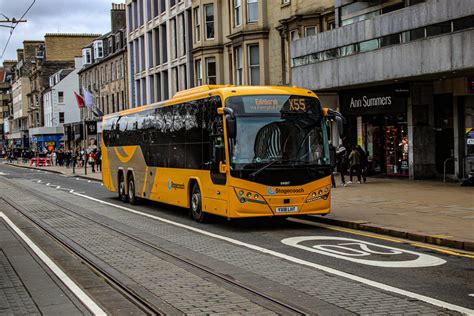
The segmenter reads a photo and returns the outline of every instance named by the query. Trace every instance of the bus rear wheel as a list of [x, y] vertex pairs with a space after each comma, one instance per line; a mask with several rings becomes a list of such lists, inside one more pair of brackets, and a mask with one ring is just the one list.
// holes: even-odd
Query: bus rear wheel
[[119, 186], [118, 192], [119, 198], [121, 201], [125, 203], [128, 202], [128, 198], [126, 190], [126, 186], [124, 177], [123, 173], [120, 173], [119, 178], [119, 182], [118, 186]]
[[196, 183], [195, 183], [192, 190], [191, 195], [191, 203], [190, 208], [191, 214], [194, 220], [200, 223], [204, 223], [206, 220], [206, 215], [202, 208], [202, 198], [200, 189], [198, 184]]
[[128, 197], [129, 203], [133, 205], [137, 205], [138, 204], [138, 200], [135, 193], [135, 186], [133, 176], [131, 174], [128, 182]]

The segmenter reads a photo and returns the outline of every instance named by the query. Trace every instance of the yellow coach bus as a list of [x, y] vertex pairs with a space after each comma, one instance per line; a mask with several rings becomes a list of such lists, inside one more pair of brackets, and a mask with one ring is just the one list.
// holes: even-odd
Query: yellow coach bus
[[117, 192], [120, 199], [125, 202], [136, 203], [138, 199], [146, 199], [188, 208], [196, 221], [203, 222], [209, 213], [231, 218], [300, 215], [305, 214], [326, 214], [330, 212], [331, 170], [328, 143], [328, 120], [335, 120], [342, 128], [342, 119], [338, 113], [321, 107], [319, 100], [313, 92], [299, 88], [264, 86], [226, 86], [208, 85], [179, 92], [170, 100], [124, 111], [105, 116], [103, 120], [102, 155], [102, 173], [104, 187], [113, 192]]

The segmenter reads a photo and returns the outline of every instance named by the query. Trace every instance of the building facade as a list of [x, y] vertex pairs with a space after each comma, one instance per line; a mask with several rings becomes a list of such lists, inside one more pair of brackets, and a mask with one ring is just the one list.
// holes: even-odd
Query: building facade
[[[82, 48], [82, 59], [83, 66], [79, 73], [79, 90], [82, 94], [84, 88], [93, 95], [94, 102], [94, 106], [105, 115], [124, 110], [129, 108], [128, 98], [127, 59], [127, 46], [125, 28], [125, 4], [112, 4], [111, 15], [111, 32], [96, 38]], [[97, 145], [101, 132], [101, 118], [95, 109], [87, 108], [81, 109], [80, 120], [73, 124], [65, 125], [65, 134], [74, 135], [68, 138], [71, 142], [75, 138], [76, 146], [87, 146], [92, 142]]]
[[189, 88], [193, 86], [193, 70], [191, 52], [192, 47], [191, 36], [192, 31], [191, 20], [191, 0], [127, 0], [127, 15], [128, 67], [130, 92], [129, 97], [131, 107], [138, 106], [168, 99], [178, 91]]
[[11, 106], [11, 91], [12, 69], [16, 63], [16, 61], [6, 60], [0, 68], [0, 152], [6, 148], [6, 136], [9, 132], [9, 121]]
[[271, 1], [253, 0], [194, 0], [192, 4], [193, 48], [194, 81], [196, 85], [206, 84], [267, 85], [288, 85], [291, 81], [291, 70], [290, 66], [291, 58], [289, 49], [291, 41], [318, 33], [333, 28], [335, 23], [334, 8], [334, 2], [329, 0], [312, 1], [294, 0]]
[[361, 145], [369, 152], [369, 165], [372, 172], [415, 179], [424, 178], [443, 177], [445, 173], [454, 178], [465, 178], [469, 172], [474, 171], [474, 134], [473, 129], [474, 85], [474, 0], [439, 1], [435, 0], [363, 1], [337, 0], [336, 5], [336, 29], [292, 42], [292, 83], [322, 93], [334, 93], [339, 97], [336, 105], [348, 120], [346, 146]]
[[64, 141], [63, 125], [68, 123], [75, 122], [80, 120], [80, 113], [74, 93], [79, 90], [79, 85], [78, 72], [82, 67], [82, 57], [75, 57], [75, 67], [70, 69], [62, 69], [58, 71], [49, 78], [49, 87], [43, 93], [44, 126], [37, 128], [30, 128], [29, 133], [30, 135], [31, 147], [39, 151], [55, 149], [59, 149]]

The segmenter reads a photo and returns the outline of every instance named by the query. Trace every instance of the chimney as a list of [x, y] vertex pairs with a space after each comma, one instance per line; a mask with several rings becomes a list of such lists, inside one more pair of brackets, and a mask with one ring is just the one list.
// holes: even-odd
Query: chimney
[[122, 3], [118, 4], [116, 3], [112, 3], [111, 16], [111, 29], [112, 33], [114, 33], [121, 29], [124, 29], [126, 26], [126, 12], [125, 14], [126, 5]]

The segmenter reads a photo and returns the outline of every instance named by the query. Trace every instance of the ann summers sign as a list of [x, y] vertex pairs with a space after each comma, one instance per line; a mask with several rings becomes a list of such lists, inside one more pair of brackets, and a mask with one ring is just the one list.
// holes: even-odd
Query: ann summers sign
[[345, 115], [355, 115], [360, 116], [370, 114], [399, 113], [406, 112], [406, 94], [398, 93], [395, 87], [391, 87], [387, 88], [385, 87], [378, 89], [365, 89], [346, 91], [340, 92], [340, 104], [341, 112]]

